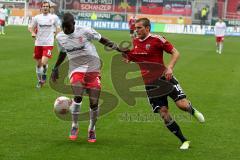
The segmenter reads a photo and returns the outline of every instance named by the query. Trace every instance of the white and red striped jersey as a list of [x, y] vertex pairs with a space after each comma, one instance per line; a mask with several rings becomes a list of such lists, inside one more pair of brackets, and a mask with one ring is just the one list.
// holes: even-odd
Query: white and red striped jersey
[[0, 20], [6, 21], [5, 20], [8, 14], [7, 11], [8, 13], [7, 9], [0, 8]]
[[227, 28], [225, 22], [217, 22], [215, 25], [214, 29], [215, 31], [215, 36], [218, 37], [224, 37], [225, 33]]
[[101, 34], [100, 34], [93, 29], [91, 28], [82, 27], [78, 26], [80, 27], [75, 27], [75, 31], [71, 34], [67, 35], [63, 31], [57, 34], [56, 38], [59, 50], [66, 53], [69, 61], [69, 76], [70, 78], [72, 74], [76, 72], [100, 72], [101, 64], [100, 58], [94, 45], [94, 44], [90, 41], [95, 40], [99, 41], [101, 38]]
[[59, 22], [55, 15], [54, 16], [50, 14], [40, 14], [36, 16], [35, 16], [32, 21], [31, 25], [30, 25], [32, 28], [37, 30], [35, 44], [35, 46], [54, 46], [54, 36], [56, 29], [56, 28], [60, 28]]

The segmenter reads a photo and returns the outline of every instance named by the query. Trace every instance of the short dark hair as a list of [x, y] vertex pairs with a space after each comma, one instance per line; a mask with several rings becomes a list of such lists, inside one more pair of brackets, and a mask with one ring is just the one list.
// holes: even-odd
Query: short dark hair
[[74, 16], [70, 13], [68, 12], [64, 14], [62, 20], [63, 23], [67, 23], [74, 22]]
[[68, 27], [68, 26], [73, 24], [74, 25], [75, 24], [74, 17], [71, 13], [67, 12], [69, 13], [65, 13], [63, 16], [62, 21], [62, 27]]
[[136, 23], [142, 22], [143, 26], [145, 27], [149, 26], [151, 30], [151, 24], [149, 19], [147, 18], [140, 18], [136, 20]]

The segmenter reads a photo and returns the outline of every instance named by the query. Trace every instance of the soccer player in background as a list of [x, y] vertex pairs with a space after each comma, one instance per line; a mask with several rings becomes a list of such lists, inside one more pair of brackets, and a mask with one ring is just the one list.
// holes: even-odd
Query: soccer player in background
[[54, 44], [54, 40], [55, 32], [59, 32], [60, 30], [60, 26], [57, 18], [49, 13], [50, 11], [50, 3], [45, 1], [42, 3], [41, 10], [41, 14], [38, 15], [33, 18], [32, 22], [29, 27], [29, 31], [30, 31], [33, 38], [35, 38], [34, 59], [35, 59], [37, 63], [36, 67], [37, 79], [38, 79], [37, 88], [41, 88], [46, 81], [47, 77], [48, 61], [52, 56], [52, 52]]
[[[141, 18], [136, 21], [135, 27], [136, 27], [137, 38], [133, 39], [133, 48], [131, 51], [125, 52], [124, 57], [126, 62], [132, 61], [138, 63], [141, 71], [149, 101], [152, 107], [154, 113], [159, 113], [163, 120], [166, 126], [182, 143], [179, 149], [188, 149], [190, 145], [190, 141], [188, 141], [182, 133], [180, 127], [176, 122], [171, 116], [168, 110], [168, 97], [172, 98], [178, 108], [189, 113], [195, 117], [199, 122], [204, 122], [205, 120], [203, 115], [193, 107], [189, 100], [186, 99], [186, 94], [185, 94], [176, 78], [173, 75], [174, 67], [179, 57], [179, 53], [175, 47], [168, 41], [162, 36], [156, 35], [150, 33], [151, 25], [149, 19], [145, 18]], [[170, 86], [172, 86], [173, 90], [165, 95], [159, 95], [159, 92], [153, 96], [149, 93], [153, 90], [157, 88], [156, 84], [160, 84], [160, 91], [161, 89], [161, 81], [163, 80], [171, 83]], [[168, 53], [171, 57], [168, 65], [164, 65], [163, 55], [164, 51]]]
[[8, 15], [8, 11], [5, 7], [5, 5], [2, 5], [1, 9], [0, 7], [0, 34], [5, 35], [5, 31], [4, 31], [6, 23], [6, 20]]
[[222, 53], [223, 48], [223, 44], [225, 33], [227, 28], [225, 23], [220, 17], [217, 23], [216, 21], [216, 23], [214, 28], [216, 40], [216, 52], [220, 54]]
[[130, 37], [133, 38], [135, 37], [135, 28], [136, 16], [134, 15], [135, 16], [131, 17], [128, 23], [130, 31]]
[[[56, 18], [59, 25], [60, 27], [60, 20], [58, 16], [57, 16], [55, 12], [55, 8], [54, 7], [56, 6], [52, 3], [50, 7], [50, 13], [54, 18], [55, 20]], [[56, 33], [56, 29], [55, 27], [55, 32], [53, 33]]]
[[88, 142], [96, 142], [95, 126], [99, 112], [98, 103], [101, 89], [100, 76], [101, 62], [95, 47], [93, 43], [91, 43], [92, 40], [96, 40], [100, 42], [100, 43], [113, 49], [119, 50], [116, 44], [103, 37], [97, 32], [93, 28], [79, 27], [75, 27], [75, 23], [73, 15], [69, 13], [65, 13], [62, 20], [62, 30], [56, 37], [58, 46], [60, 53], [56, 63], [52, 72], [52, 79], [54, 83], [58, 78], [58, 69], [64, 60], [67, 55], [69, 63], [69, 77], [74, 97], [73, 102], [70, 108], [72, 113], [72, 124], [69, 139], [73, 141], [77, 139], [78, 135], [79, 128], [78, 119], [80, 111], [84, 90], [88, 94], [90, 103], [90, 122], [88, 130]]

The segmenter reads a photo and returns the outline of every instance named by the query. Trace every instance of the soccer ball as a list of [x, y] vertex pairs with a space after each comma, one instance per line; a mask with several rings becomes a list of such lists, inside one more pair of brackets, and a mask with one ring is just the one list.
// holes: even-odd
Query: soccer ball
[[64, 115], [69, 113], [70, 107], [72, 103], [72, 100], [69, 98], [64, 96], [60, 96], [62, 97], [59, 97], [55, 100], [54, 105], [54, 112], [58, 115]]

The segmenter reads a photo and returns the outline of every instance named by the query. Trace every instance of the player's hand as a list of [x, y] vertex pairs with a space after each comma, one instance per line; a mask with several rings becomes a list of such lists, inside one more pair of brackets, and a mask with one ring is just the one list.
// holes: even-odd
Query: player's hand
[[128, 48], [117, 47], [119, 48], [115, 49], [119, 52], [126, 53], [124, 52], [129, 52], [131, 50]]
[[36, 33], [32, 32], [31, 36], [33, 37], [31, 38], [35, 38], [36, 37]]
[[52, 71], [51, 76], [52, 81], [55, 82], [56, 82], [56, 81], [59, 77], [59, 75], [58, 68], [54, 68]]
[[122, 61], [126, 63], [130, 63], [130, 61], [127, 57], [127, 53], [122, 52], [122, 57], [123, 57]]
[[168, 81], [172, 78], [173, 72], [173, 70], [169, 67], [167, 67], [165, 71], [165, 77], [167, 81], [168, 79]]
[[130, 63], [130, 62], [127, 58], [123, 58], [122, 61], [126, 63]]

